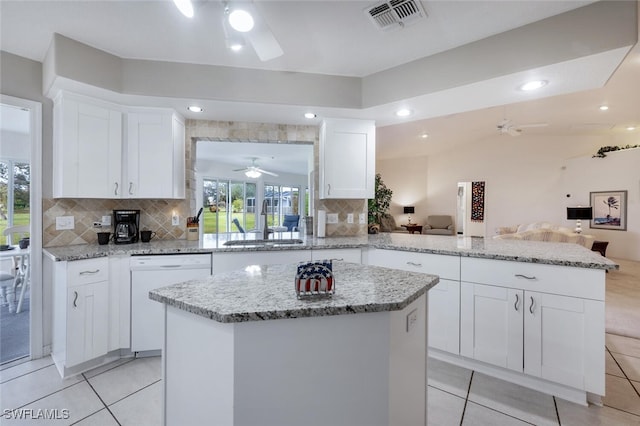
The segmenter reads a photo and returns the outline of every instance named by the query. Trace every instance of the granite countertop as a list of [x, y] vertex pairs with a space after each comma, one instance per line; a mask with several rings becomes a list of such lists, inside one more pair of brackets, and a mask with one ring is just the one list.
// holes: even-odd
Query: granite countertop
[[294, 280], [297, 264], [260, 266], [248, 271], [240, 270], [164, 287], [150, 292], [150, 299], [223, 323], [227, 323], [292, 318], [325, 316], [401, 310], [438, 283], [438, 277], [433, 275], [395, 270], [379, 267], [334, 261], [335, 293], [332, 297], [309, 300], [297, 300], [294, 288]]
[[319, 238], [303, 235], [276, 235], [277, 238], [299, 238], [304, 241], [300, 244], [277, 244], [266, 246], [255, 245], [243, 246], [224, 246], [224, 242], [231, 239], [249, 239], [257, 237], [246, 234], [232, 234], [208, 235], [201, 241], [174, 240], [162, 240], [124, 245], [111, 244], [103, 246], [94, 244], [44, 248], [43, 253], [55, 261], [69, 261], [114, 255], [138, 255], [161, 254], [269, 251], [286, 250], [310, 250], [370, 247], [384, 249], [492, 259], [557, 265], [606, 270], [617, 269], [618, 265], [597, 253], [576, 244], [451, 236], [418, 235], [395, 233], [386, 233], [368, 236]]

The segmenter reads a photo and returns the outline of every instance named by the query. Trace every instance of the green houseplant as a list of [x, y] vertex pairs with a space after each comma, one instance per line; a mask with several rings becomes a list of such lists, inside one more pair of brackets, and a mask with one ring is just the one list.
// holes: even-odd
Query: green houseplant
[[368, 199], [368, 213], [369, 233], [377, 233], [379, 230], [379, 225], [382, 218], [386, 215], [389, 208], [393, 192], [384, 183], [380, 174], [378, 172], [375, 177], [374, 194], [374, 199]]

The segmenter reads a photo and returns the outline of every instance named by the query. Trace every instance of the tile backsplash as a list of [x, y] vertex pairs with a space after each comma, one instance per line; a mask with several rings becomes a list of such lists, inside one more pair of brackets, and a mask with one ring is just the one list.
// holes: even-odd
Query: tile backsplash
[[[190, 120], [185, 121], [186, 129], [186, 200], [122, 200], [100, 199], [43, 199], [43, 247], [96, 243], [99, 229], [93, 227], [93, 222], [100, 222], [103, 215], [112, 215], [112, 211], [118, 209], [139, 209], [141, 213], [140, 223], [141, 229], [149, 229], [156, 232], [158, 239], [186, 239], [186, 217], [194, 215], [198, 209], [195, 203], [195, 141], [200, 140], [221, 140], [238, 141], [243, 140], [273, 142], [313, 142], [316, 160], [315, 187], [318, 187], [318, 127], [275, 124], [201, 120]], [[350, 236], [366, 234], [367, 226], [357, 224], [357, 216], [354, 224], [346, 224], [346, 214], [351, 213], [366, 212], [367, 207], [366, 200], [320, 200], [314, 195], [315, 209], [323, 209], [330, 213], [339, 213], [340, 225], [327, 225], [326, 236]], [[75, 226], [73, 230], [57, 231], [55, 225], [57, 216], [74, 216]], [[171, 217], [174, 212], [180, 216], [180, 226], [171, 226]]]
[[[43, 204], [43, 246], [45, 247], [81, 244], [92, 244], [98, 242], [96, 233], [102, 229], [93, 227], [93, 223], [101, 221], [102, 216], [108, 215], [112, 216], [112, 211], [118, 209], [137, 209], [141, 210], [140, 225], [141, 229], [148, 229], [156, 232], [156, 239], [186, 239], [186, 216], [193, 216], [196, 212], [190, 212], [186, 210], [187, 205], [184, 200], [116, 200], [94, 199], [44, 199]], [[56, 230], [56, 216], [74, 216], [75, 226], [73, 230]], [[180, 216], [180, 226], [171, 226], [171, 217], [174, 212]], [[112, 232], [113, 225], [103, 230]]]

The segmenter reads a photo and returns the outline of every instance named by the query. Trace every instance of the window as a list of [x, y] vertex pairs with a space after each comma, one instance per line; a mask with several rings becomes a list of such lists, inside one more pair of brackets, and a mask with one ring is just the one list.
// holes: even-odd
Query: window
[[251, 182], [234, 181], [219, 179], [203, 179], [204, 200], [203, 221], [203, 233], [240, 232], [238, 225], [244, 230], [254, 229], [256, 225], [256, 210], [255, 206], [256, 184]]
[[30, 223], [30, 164], [25, 162], [2, 159], [0, 162], [0, 236], [6, 227], [21, 225], [26, 225]]

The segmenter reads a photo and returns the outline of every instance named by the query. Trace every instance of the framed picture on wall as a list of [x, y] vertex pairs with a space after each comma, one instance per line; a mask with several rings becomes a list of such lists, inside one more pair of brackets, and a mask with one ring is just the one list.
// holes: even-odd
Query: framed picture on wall
[[612, 191], [590, 192], [590, 200], [593, 211], [593, 219], [591, 220], [590, 227], [596, 229], [602, 229], [626, 231], [627, 226], [626, 222], [627, 212], [627, 190], [621, 191]]

